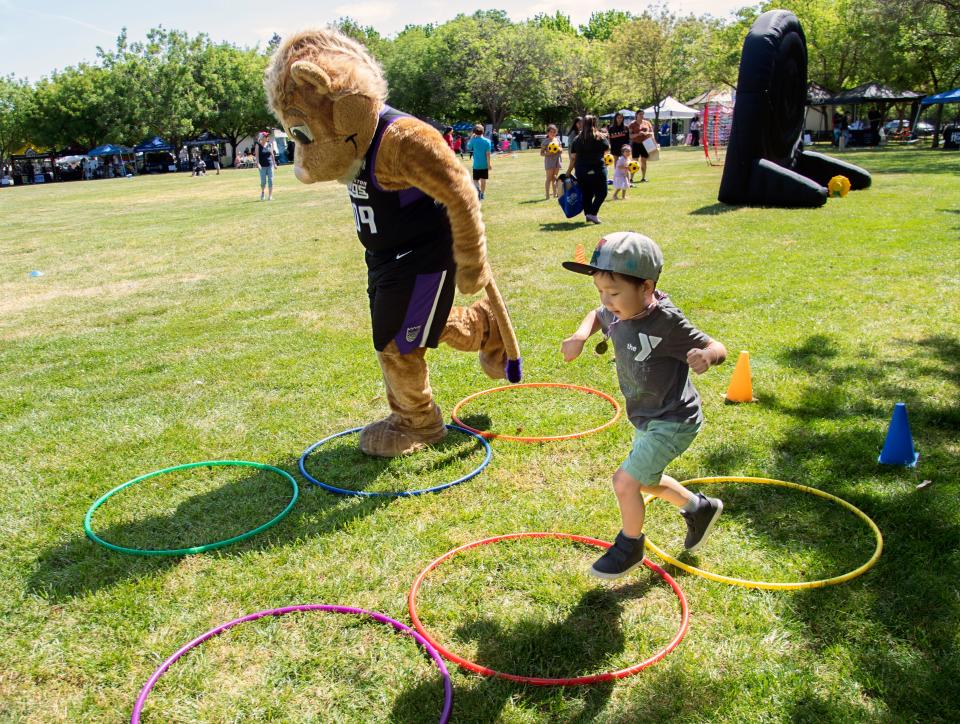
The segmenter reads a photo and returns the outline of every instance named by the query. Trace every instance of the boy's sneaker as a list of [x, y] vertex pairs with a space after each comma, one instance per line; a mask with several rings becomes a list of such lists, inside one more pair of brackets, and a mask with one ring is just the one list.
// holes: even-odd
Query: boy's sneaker
[[717, 498], [709, 498], [698, 492], [699, 505], [696, 511], [692, 513], [680, 510], [680, 514], [685, 518], [688, 530], [684, 545], [685, 549], [689, 551], [695, 551], [705, 542], [709, 535], [713, 526], [723, 509], [723, 502]]
[[617, 536], [614, 543], [592, 566], [589, 570], [589, 574], [595, 577], [606, 579], [616, 579], [626, 574], [641, 564], [644, 557], [644, 546], [645, 536], [641, 534], [638, 539], [627, 538], [621, 530]]

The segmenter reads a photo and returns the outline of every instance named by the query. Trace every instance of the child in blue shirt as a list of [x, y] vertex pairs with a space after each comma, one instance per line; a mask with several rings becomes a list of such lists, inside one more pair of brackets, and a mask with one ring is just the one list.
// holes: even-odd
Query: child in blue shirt
[[601, 239], [589, 263], [563, 262], [565, 269], [592, 276], [600, 296], [601, 306], [588, 313], [575, 333], [562, 342], [562, 354], [568, 363], [580, 355], [587, 339], [600, 329], [606, 337], [598, 346], [598, 353], [604, 351], [607, 338], [613, 342], [619, 382], [626, 401], [627, 413], [636, 430], [633, 449], [612, 477], [622, 519], [622, 529], [607, 552], [594, 563], [589, 573], [600, 578], [619, 578], [642, 563], [644, 551], [644, 496], [650, 494], [678, 507], [687, 524], [686, 549], [695, 550], [704, 543], [723, 508], [722, 501], [691, 492], [663, 472], [668, 464], [690, 446], [702, 426], [703, 418], [700, 398], [689, 377], [690, 368], [698, 375], [725, 360], [727, 352], [723, 344], [693, 327], [675, 305], [656, 287], [663, 265], [662, 252], [654, 241], [636, 232], [616, 232]]
[[491, 161], [491, 142], [483, 136], [483, 125], [477, 124], [473, 130], [473, 135], [467, 144], [467, 149], [471, 152], [473, 161], [473, 178], [478, 191], [480, 201], [484, 199], [487, 180], [492, 166]]

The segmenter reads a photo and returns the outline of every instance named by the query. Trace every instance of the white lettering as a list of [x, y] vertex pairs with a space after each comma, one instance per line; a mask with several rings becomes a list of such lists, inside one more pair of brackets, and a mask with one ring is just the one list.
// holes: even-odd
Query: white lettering
[[362, 233], [362, 224], [368, 225], [370, 234], [378, 234], [375, 221], [373, 208], [368, 206], [360, 206], [354, 205], [353, 207], [357, 232]]

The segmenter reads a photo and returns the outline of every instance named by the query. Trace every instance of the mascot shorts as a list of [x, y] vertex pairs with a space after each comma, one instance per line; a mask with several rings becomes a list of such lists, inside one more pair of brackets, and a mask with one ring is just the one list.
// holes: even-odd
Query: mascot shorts
[[436, 347], [450, 312], [455, 294], [456, 267], [452, 254], [452, 245], [435, 242], [412, 247], [403, 246], [374, 253], [367, 250], [366, 259], [368, 270], [368, 292], [371, 314], [374, 346], [377, 351], [383, 351], [391, 341], [395, 341], [401, 354], [406, 354], [420, 347]]

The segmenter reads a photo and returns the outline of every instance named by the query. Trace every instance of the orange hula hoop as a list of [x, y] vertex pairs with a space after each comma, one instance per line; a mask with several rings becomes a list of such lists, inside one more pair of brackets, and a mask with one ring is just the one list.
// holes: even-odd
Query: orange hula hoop
[[[451, 413], [452, 422], [460, 427], [489, 439], [497, 439], [531, 443], [566, 440], [580, 438], [604, 430], [617, 422], [622, 414], [622, 409], [616, 399], [606, 393], [590, 388], [578, 385], [564, 383], [542, 382], [531, 382], [492, 388], [473, 393], [456, 404]], [[463, 422], [458, 416], [460, 409], [474, 399], [488, 394], [506, 390], [514, 390], [519, 388], [556, 388], [569, 389], [594, 395], [610, 403], [615, 412], [614, 416], [609, 420], [601, 425], [588, 430], [564, 435], [548, 436], [528, 436], [510, 435], [476, 429]]]

